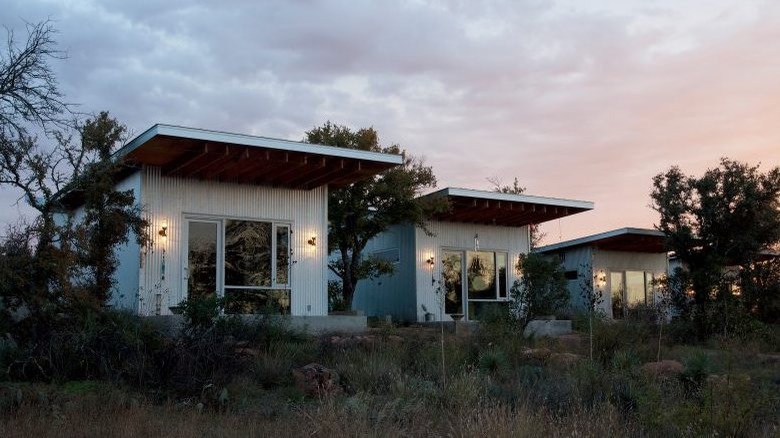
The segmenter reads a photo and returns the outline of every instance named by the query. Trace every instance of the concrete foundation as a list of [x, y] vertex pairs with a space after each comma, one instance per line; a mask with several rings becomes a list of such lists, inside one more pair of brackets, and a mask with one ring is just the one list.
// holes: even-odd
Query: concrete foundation
[[552, 337], [570, 334], [572, 333], [572, 320], [532, 320], [526, 327], [523, 333], [525, 337], [541, 337], [545, 336]]

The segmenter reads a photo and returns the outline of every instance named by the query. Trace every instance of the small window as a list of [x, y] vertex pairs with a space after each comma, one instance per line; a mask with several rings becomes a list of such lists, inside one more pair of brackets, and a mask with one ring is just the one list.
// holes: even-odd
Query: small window
[[400, 263], [400, 250], [397, 248], [391, 248], [393, 249], [382, 250], [372, 253], [371, 257], [378, 260], [386, 261], [392, 263]]
[[571, 271], [565, 271], [564, 276], [566, 280], [577, 280], [578, 278], [578, 271], [574, 270], [569, 270]]

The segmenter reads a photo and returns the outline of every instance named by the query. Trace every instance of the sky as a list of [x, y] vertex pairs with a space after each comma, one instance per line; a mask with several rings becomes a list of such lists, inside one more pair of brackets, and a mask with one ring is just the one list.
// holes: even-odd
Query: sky
[[[305, 131], [329, 121], [355, 128], [374, 126], [383, 144], [397, 144], [433, 167], [440, 187], [492, 188], [488, 177], [510, 185], [516, 176], [528, 194], [593, 201], [596, 209], [544, 224], [547, 244], [622, 227], [653, 227], [658, 217], [649, 206], [652, 177], [675, 165], [696, 176], [726, 157], [759, 165], [763, 171], [780, 164], [780, 2], [741, 0], [673, 1], [631, 0], [491, 1], [330, 1], [56, 0], [0, 0], [0, 24], [24, 37], [24, 23], [50, 19], [59, 32], [56, 39], [69, 58], [53, 63], [63, 93], [85, 113], [107, 110], [137, 135], [157, 122], [302, 141]], [[0, 225], [12, 223], [28, 211], [15, 204], [19, 194], [6, 187], [0, 189]]]

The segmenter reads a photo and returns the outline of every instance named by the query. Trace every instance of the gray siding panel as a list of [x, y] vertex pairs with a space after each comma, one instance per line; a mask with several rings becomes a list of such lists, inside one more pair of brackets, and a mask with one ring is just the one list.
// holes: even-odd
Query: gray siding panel
[[369, 242], [364, 252], [364, 256], [368, 256], [375, 252], [397, 248], [399, 252], [400, 258], [394, 274], [371, 280], [361, 280], [358, 285], [353, 302], [353, 309], [362, 311], [369, 316], [375, 316], [392, 315], [394, 319], [407, 321], [415, 320], [416, 316], [414, 309], [416, 305], [414, 289], [414, 238], [415, 234], [413, 225], [395, 225]]
[[[115, 251], [119, 264], [114, 277], [116, 282], [109, 301], [113, 307], [128, 310], [135, 310], [135, 305], [138, 295], [140, 280], [139, 272], [141, 260], [141, 249], [136, 240], [136, 235], [131, 233], [126, 244], [119, 246]], [[139, 171], [129, 176], [115, 186], [117, 191], [132, 190], [136, 204], [141, 205], [141, 172]]]

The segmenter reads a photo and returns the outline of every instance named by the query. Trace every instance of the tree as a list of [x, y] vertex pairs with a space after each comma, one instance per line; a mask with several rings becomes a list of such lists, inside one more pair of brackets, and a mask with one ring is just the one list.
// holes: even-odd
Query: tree
[[6, 136], [13, 135], [20, 136], [26, 133], [29, 124], [45, 129], [62, 125], [69, 113], [69, 105], [64, 102], [55, 77], [49, 64], [50, 59], [64, 59], [64, 54], [56, 48], [54, 37], [56, 31], [48, 20], [35, 24], [27, 23], [27, 39], [22, 46], [17, 45], [13, 31], [7, 30], [7, 50], [0, 55], [0, 134]]
[[714, 300], [723, 302], [736, 299], [728, 282], [724, 281], [724, 267], [737, 265], [743, 273], [756, 262], [761, 251], [780, 243], [780, 168], [776, 167], [765, 173], [759, 172], [759, 167], [722, 158], [719, 167], [707, 170], [702, 177], [688, 176], [675, 166], [653, 178], [652, 207], [661, 216], [657, 228], [665, 233], [667, 246], [686, 266], [695, 308], [694, 317], [698, 320], [699, 335], [706, 336], [708, 304]]
[[[0, 137], [0, 184], [18, 189], [30, 205], [39, 212], [36, 221], [25, 230], [27, 234], [34, 236], [34, 256], [25, 273], [29, 280], [26, 290], [11, 291], [15, 303], [33, 311], [55, 302], [67, 306], [74, 305], [100, 308], [108, 299], [113, 283], [113, 275], [118, 263], [114, 251], [117, 246], [127, 242], [131, 232], [139, 244], [147, 245], [146, 220], [142, 218], [140, 207], [136, 204], [132, 191], [115, 191], [114, 186], [125, 165], [112, 159], [111, 155], [123, 142], [126, 128], [105, 112], [73, 127], [78, 143], [73, 142], [74, 135], [56, 131], [54, 146], [43, 146], [35, 138], [24, 135], [14, 141]], [[72, 208], [79, 205], [83, 213], [78, 217], [74, 216]]]
[[409, 155], [397, 145], [384, 147], [379, 144], [377, 132], [372, 128], [365, 128], [354, 131], [347, 127], [328, 122], [305, 133], [307, 142], [368, 151], [403, 155], [403, 164], [383, 172], [371, 178], [353, 183], [346, 187], [330, 190], [328, 207], [329, 227], [328, 235], [329, 251], [339, 250], [339, 259], [329, 263], [329, 267], [342, 281], [344, 303], [350, 309], [358, 280], [375, 277], [393, 272], [393, 264], [369, 257], [363, 258], [363, 252], [368, 241], [394, 224], [411, 223], [424, 228], [426, 219], [432, 214], [445, 208], [441, 202], [419, 200], [418, 196], [423, 189], [435, 187], [436, 180], [431, 167], [425, 166], [422, 161]]
[[538, 253], [522, 254], [518, 261], [516, 268], [522, 275], [521, 280], [516, 280], [510, 291], [514, 303], [518, 308], [516, 313], [523, 328], [534, 318], [544, 315], [551, 315], [564, 308], [569, 304], [569, 295], [567, 284], [561, 264], [556, 260], [548, 260]]
[[[113, 187], [124, 166], [110, 157], [124, 139], [126, 128], [105, 112], [83, 122], [72, 115], [68, 104], [64, 103], [48, 61], [65, 57], [56, 48], [53, 27], [45, 21], [37, 24], [28, 24], [27, 42], [19, 47], [10, 31], [7, 50], [0, 60], [0, 185], [17, 190], [23, 200], [39, 213], [34, 222], [17, 229], [3, 242], [0, 296], [3, 310], [22, 308], [37, 321], [45, 320], [41, 314], [56, 315], [65, 307], [84, 304], [99, 309], [108, 297], [116, 264], [114, 248], [128, 240], [131, 230], [140, 244], [147, 243], [144, 221], [131, 192], [116, 192]], [[76, 203], [84, 213], [78, 219], [71, 213]]]

